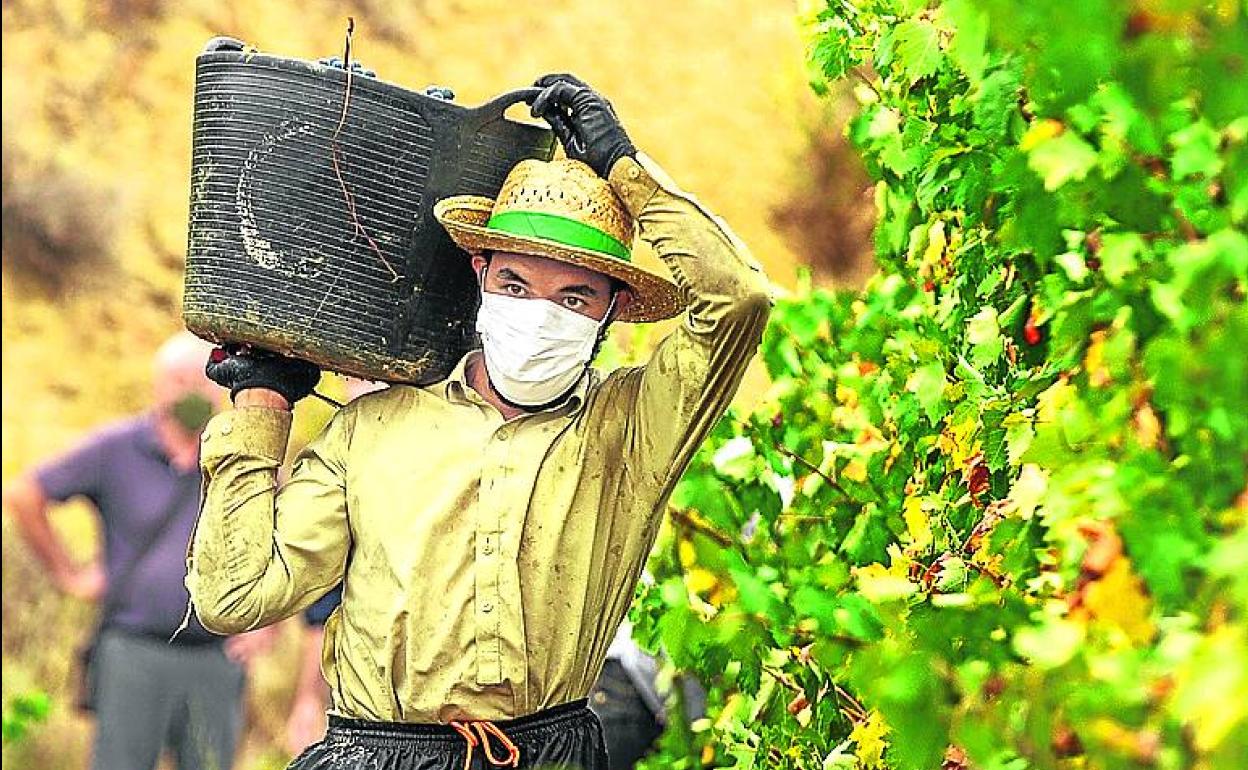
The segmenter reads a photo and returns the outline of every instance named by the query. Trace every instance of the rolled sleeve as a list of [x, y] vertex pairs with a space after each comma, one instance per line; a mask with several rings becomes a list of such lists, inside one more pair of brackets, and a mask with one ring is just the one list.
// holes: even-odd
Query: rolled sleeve
[[655, 477], [670, 489], [699, 445], [728, 406], [758, 346], [771, 307], [771, 287], [759, 264], [727, 224], [677, 185], [649, 158], [640, 153], [637, 158], [622, 158], [612, 167], [609, 182], [639, 222], [641, 238], [651, 245], [669, 269], [687, 307], [679, 327], [660, 342], [647, 365], [620, 374], [629, 407], [633, 446], [638, 457], [646, 458]]
[[238, 633], [275, 622], [306, 607], [341, 580], [349, 541], [344, 486], [342, 479], [340, 422], [334, 420], [298, 457], [290, 480], [279, 489], [278, 476], [291, 426], [290, 412], [261, 408], [244, 408], [225, 413], [211, 420], [204, 432], [201, 457], [204, 480], [203, 508], [188, 554], [187, 586], [199, 619], [207, 629], [220, 633]]

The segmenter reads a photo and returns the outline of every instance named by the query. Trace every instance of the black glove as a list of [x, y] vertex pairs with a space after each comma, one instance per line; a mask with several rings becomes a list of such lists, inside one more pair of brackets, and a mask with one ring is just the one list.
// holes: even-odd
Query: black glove
[[585, 162], [601, 177], [606, 178], [615, 162], [622, 157], [635, 155], [636, 151], [609, 102], [577, 77], [565, 74], [551, 74], [538, 79], [534, 85], [543, 89], [534, 99], [531, 106], [531, 114], [548, 122], [561, 142], [568, 157]]
[[291, 404], [311, 394], [320, 379], [320, 368], [310, 362], [285, 356], [266, 350], [247, 345], [229, 343], [213, 350], [210, 354], [205, 370], [207, 377], [230, 391], [231, 400], [240, 392], [250, 388], [262, 388], [275, 391], [281, 395]]

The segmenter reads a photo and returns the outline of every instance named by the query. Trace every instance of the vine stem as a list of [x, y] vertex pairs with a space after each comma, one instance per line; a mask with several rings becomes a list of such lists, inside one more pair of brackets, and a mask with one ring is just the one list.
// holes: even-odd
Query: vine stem
[[781, 443], [777, 441], [772, 441], [773, 447], [786, 456], [796, 461], [804, 467], [819, 476], [833, 487], [844, 494], [849, 495], [838, 482], [829, 476], [818, 467]]
[[728, 535], [712, 528], [705, 524], [696, 520], [683, 511], [672, 507], [669, 514], [674, 521], [707, 537], [725, 548], [737, 548], [737, 543]]

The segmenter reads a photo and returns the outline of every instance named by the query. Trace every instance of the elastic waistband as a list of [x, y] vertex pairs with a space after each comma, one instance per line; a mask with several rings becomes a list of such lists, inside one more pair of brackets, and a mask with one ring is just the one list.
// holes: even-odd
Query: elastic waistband
[[[382, 722], [342, 717], [330, 714], [328, 718], [328, 736], [340, 735], [361, 738], [373, 737], [384, 740], [411, 740], [463, 744], [464, 736], [449, 724], [425, 723]], [[504, 720], [490, 720], [509, 737], [521, 741], [534, 734], [557, 728], [565, 729], [581, 721], [595, 719], [593, 712], [587, 708], [587, 699], [579, 699], [543, 710], [527, 716]]]

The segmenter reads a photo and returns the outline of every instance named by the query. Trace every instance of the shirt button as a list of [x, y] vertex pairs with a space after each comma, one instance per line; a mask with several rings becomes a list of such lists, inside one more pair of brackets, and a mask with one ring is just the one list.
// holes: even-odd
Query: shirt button
[[487, 542], [482, 549], [484, 554], [489, 555], [493, 553], [493, 546]]
[[220, 435], [229, 435], [232, 431], [232, 426], [228, 423], [227, 423], [221, 427], [219, 431]]
[[482, 606], [482, 611], [486, 613], [492, 612], [493, 608], [493, 604], [489, 602], [485, 602]]
[[628, 169], [627, 174], [628, 178], [635, 180], [640, 177], [640, 169], [636, 166], [632, 166]]

